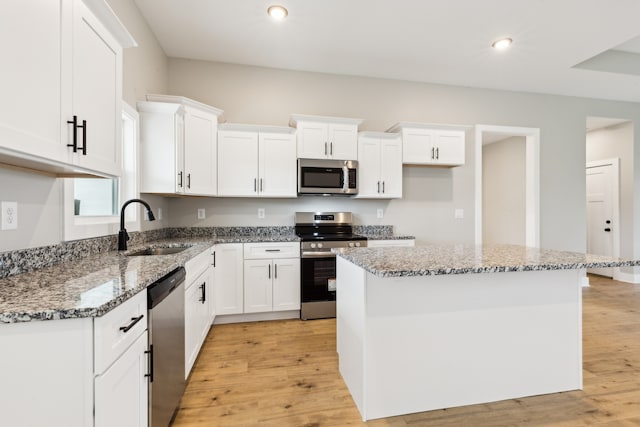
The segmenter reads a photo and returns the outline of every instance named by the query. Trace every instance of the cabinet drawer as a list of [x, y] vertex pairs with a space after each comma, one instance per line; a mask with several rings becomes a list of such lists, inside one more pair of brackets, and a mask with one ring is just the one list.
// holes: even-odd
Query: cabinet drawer
[[191, 259], [185, 263], [186, 275], [185, 281], [186, 283], [186, 289], [191, 285], [196, 278], [212, 264], [212, 251], [210, 247], [207, 250], [203, 252]]
[[368, 247], [411, 247], [415, 246], [415, 239], [395, 239], [393, 240], [369, 240], [367, 244]]
[[[95, 366], [95, 373], [99, 374], [105, 371], [111, 363], [117, 359], [147, 328], [147, 292], [144, 290], [103, 316], [95, 318], [94, 324]], [[136, 323], [135, 319], [139, 319]]]
[[263, 259], [286, 258], [298, 258], [300, 254], [300, 242], [266, 242], [262, 243], [244, 243], [244, 259]]

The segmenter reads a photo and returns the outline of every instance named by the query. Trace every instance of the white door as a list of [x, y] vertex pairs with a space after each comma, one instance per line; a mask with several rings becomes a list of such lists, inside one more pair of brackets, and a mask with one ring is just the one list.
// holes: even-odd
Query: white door
[[402, 143], [399, 138], [394, 140], [382, 140], [380, 150], [380, 173], [382, 185], [381, 186], [381, 197], [386, 198], [402, 198]]
[[[613, 235], [613, 228], [619, 225], [614, 224], [613, 199], [614, 180], [613, 171], [614, 167], [610, 164], [603, 164], [605, 165], [587, 167], [586, 172], [587, 206], [587, 252], [598, 255], [614, 256]], [[599, 268], [595, 269], [588, 269], [588, 272], [609, 277], [613, 277], [613, 268]]]
[[343, 160], [357, 160], [358, 151], [357, 142], [357, 126], [349, 124], [329, 124], [328, 130], [329, 140], [329, 157], [334, 159]]
[[232, 243], [216, 245], [214, 251], [214, 298], [216, 315], [235, 314], [243, 313], [243, 243]]
[[220, 131], [218, 134], [218, 196], [226, 196], [245, 197], [249, 196], [258, 197], [258, 132]]
[[[86, 155], [78, 151], [74, 157], [75, 162], [87, 168], [117, 176], [121, 174], [120, 152], [121, 142], [122, 81], [122, 48], [82, 1], [74, 1], [73, 47], [72, 58], [73, 63], [72, 80], [72, 108], [62, 120], [72, 120], [73, 115], [77, 116], [80, 125], [86, 119], [86, 129], [77, 129], [78, 145], [82, 146], [83, 132], [86, 132]], [[70, 125], [68, 134], [72, 135], [73, 131]]]
[[300, 258], [291, 258], [289, 259], [275, 259], [273, 262], [273, 311], [296, 310], [300, 309]]
[[262, 197], [297, 197], [296, 143], [295, 142], [295, 136], [291, 134], [260, 133], [259, 138], [259, 192]]
[[217, 121], [216, 116], [190, 109], [184, 117], [184, 155], [186, 179], [186, 193], [195, 195], [214, 196], [217, 192], [217, 149], [216, 145]]
[[95, 427], [134, 427], [147, 426], [148, 401], [147, 363], [147, 334], [145, 330], [126, 352], [121, 355], [104, 373], [95, 378]]
[[244, 260], [244, 313], [267, 312], [272, 311], [273, 304], [272, 295], [272, 283], [274, 272], [274, 267], [271, 260]]
[[379, 139], [365, 136], [361, 136], [358, 142], [358, 193], [357, 198], [376, 198], [380, 197], [381, 191], [380, 166], [380, 143]]

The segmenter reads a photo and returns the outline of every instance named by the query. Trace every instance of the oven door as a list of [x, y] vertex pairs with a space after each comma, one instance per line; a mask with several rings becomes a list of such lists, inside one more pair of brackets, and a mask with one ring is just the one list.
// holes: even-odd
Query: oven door
[[330, 252], [323, 252], [310, 255], [303, 254], [301, 258], [301, 299], [302, 303], [332, 301], [336, 300], [336, 256]]

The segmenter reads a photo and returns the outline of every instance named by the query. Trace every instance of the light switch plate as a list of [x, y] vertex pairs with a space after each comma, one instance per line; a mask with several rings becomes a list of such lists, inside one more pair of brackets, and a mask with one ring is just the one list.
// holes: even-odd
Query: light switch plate
[[205, 219], [206, 217], [205, 210], [204, 208], [201, 208], [197, 209], [197, 218], [200, 219]]
[[377, 208], [377, 218], [380, 219], [384, 217], [384, 213], [383, 209], [379, 208], [378, 210]]
[[454, 212], [454, 218], [457, 219], [463, 219], [464, 217], [464, 210], [462, 209], [457, 208]]
[[17, 202], [12, 202], [4, 201], [0, 203], [1, 229], [4, 230], [12, 230], [17, 229], [18, 214], [17, 207]]
[[264, 219], [265, 217], [265, 209], [263, 208], [259, 208], [258, 211], [258, 218], [260, 219]]

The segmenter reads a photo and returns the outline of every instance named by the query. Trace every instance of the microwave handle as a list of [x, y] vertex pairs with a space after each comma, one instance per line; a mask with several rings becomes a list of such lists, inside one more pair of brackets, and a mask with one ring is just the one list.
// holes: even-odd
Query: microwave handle
[[349, 175], [349, 169], [346, 164], [345, 164], [342, 169], [343, 169], [343, 186], [342, 190], [345, 194], [348, 190], [349, 180], [348, 181]]

